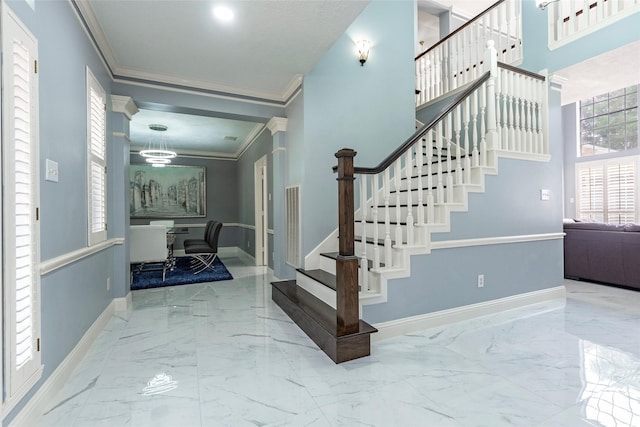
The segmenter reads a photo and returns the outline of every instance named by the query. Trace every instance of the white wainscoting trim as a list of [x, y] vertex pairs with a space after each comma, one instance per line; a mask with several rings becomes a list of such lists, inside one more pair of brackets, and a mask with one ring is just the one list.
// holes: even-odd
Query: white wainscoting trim
[[124, 238], [120, 237], [118, 238], [112, 238], [98, 244], [67, 253], [57, 257], [49, 259], [40, 263], [40, 275], [42, 276], [75, 262], [116, 245], [124, 244]]
[[523, 160], [545, 162], [549, 162], [552, 156], [548, 154], [538, 154], [530, 153], [514, 152], [503, 150], [496, 150], [499, 157], [501, 158], [505, 158], [519, 160]]
[[37, 419], [46, 409], [46, 405], [50, 403], [55, 396], [63, 387], [75, 368], [82, 360], [91, 345], [106, 326], [113, 315], [116, 302], [112, 301], [94, 322], [73, 349], [41, 386], [38, 390], [24, 407], [10, 423], [8, 427], [34, 426]]
[[563, 239], [565, 234], [566, 233], [560, 232], [558, 233], [535, 234], [529, 235], [521, 235], [505, 236], [482, 238], [468, 239], [437, 241], [431, 241], [431, 250], [440, 249], [445, 249], [478, 246], [502, 244], [524, 243], [528, 242], [550, 240]]
[[371, 335], [374, 342], [430, 328], [492, 314], [533, 304], [558, 300], [558, 307], [564, 305], [566, 294], [565, 285], [512, 296], [499, 299], [455, 308], [376, 324], [372, 325], [378, 329], [378, 333]]

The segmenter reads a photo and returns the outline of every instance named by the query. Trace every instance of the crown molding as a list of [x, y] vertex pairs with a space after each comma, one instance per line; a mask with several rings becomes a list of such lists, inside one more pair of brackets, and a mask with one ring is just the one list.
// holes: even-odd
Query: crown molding
[[558, 74], [554, 73], [555, 74], [551, 74], [547, 77], [550, 83], [551, 90], [552, 89], [561, 91], [563, 86], [568, 80], [569, 79]]
[[113, 72], [114, 68], [117, 63], [112, 49], [107, 40], [103, 30], [98, 21], [89, 1], [77, 0], [69, 0], [81, 16], [81, 21], [84, 21], [84, 26], [98, 53], [102, 57], [113, 77]]
[[282, 131], [282, 132], [286, 132], [288, 118], [276, 117], [272, 117], [266, 125], [267, 127], [271, 132], [272, 137], [275, 133]]
[[239, 158], [263, 130], [265, 126], [264, 124], [256, 124], [251, 131], [250, 131], [245, 139], [236, 152], [234, 157]]
[[285, 89], [282, 95], [282, 100], [287, 103], [293, 96], [302, 84], [303, 80], [303, 74], [296, 74], [291, 80]]
[[132, 116], [136, 114], [139, 111], [135, 103], [131, 97], [125, 96], [115, 95], [111, 95], [112, 110], [113, 112], [122, 113], [126, 116], [128, 120], [131, 120]]

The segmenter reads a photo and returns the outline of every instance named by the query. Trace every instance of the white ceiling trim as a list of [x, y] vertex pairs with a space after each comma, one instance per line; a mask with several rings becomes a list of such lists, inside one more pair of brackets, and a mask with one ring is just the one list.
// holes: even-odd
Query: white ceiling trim
[[252, 130], [249, 133], [235, 154], [236, 158], [239, 158], [253, 141], [257, 138], [257, 136], [261, 133], [265, 126], [264, 124], [256, 124]]
[[217, 84], [213, 84], [195, 80], [185, 79], [160, 74], [143, 72], [129, 69], [121, 68], [116, 65], [112, 67], [114, 75], [120, 78], [128, 78], [141, 80], [155, 82], [161, 87], [166, 88], [161, 84], [173, 85], [210, 91], [220, 92], [222, 96], [227, 96], [233, 99], [243, 99], [240, 97], [248, 97], [274, 101], [285, 102], [287, 98], [287, 92], [293, 92], [296, 87], [290, 88], [297, 80], [295, 77], [284, 92], [281, 94], [238, 89], [233, 87]]
[[150, 88], [163, 90], [180, 93], [191, 94], [213, 98], [229, 100], [254, 104], [258, 105], [273, 106], [281, 108], [287, 106], [283, 102], [277, 101], [271, 101], [264, 99], [258, 100], [260, 99], [243, 98], [229, 94], [224, 94], [207, 92], [197, 88], [192, 88], [168, 86], [163, 85], [159, 83], [145, 82], [124, 79], [114, 76], [113, 81], [117, 83]]
[[97, 46], [94, 45], [99, 56], [106, 61], [107, 68], [113, 73], [116, 62], [115, 57], [111, 48], [105, 37], [104, 32], [97, 19], [90, 3], [86, 1], [69, 0], [70, 3], [75, 6], [82, 16], [78, 17], [85, 22], [88, 28], [84, 28], [91, 34], [88, 34], [90, 41], [97, 43]]

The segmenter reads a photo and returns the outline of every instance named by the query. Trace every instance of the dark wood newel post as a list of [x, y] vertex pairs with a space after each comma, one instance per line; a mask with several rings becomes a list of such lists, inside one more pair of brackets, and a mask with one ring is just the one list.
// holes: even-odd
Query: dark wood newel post
[[350, 149], [343, 149], [334, 154], [338, 160], [338, 211], [339, 233], [339, 254], [336, 261], [336, 271], [337, 335], [341, 336], [359, 331], [359, 307], [358, 284], [358, 259], [354, 254], [354, 158], [357, 153]]

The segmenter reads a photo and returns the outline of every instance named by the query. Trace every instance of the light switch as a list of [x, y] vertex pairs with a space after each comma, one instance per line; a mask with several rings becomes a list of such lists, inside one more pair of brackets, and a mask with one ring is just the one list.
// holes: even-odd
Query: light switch
[[550, 189], [541, 189], [540, 192], [540, 200], [545, 201], [549, 201], [551, 196], [551, 192]]
[[58, 182], [58, 163], [52, 160], [48, 159], [47, 158], [45, 164], [46, 170], [45, 179], [48, 181], [54, 182]]

